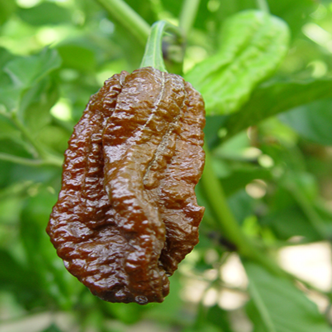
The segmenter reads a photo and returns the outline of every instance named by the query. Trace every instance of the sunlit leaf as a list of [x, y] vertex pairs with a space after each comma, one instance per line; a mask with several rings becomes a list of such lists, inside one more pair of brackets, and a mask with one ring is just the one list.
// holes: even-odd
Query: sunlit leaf
[[59, 67], [61, 63], [61, 59], [56, 51], [48, 48], [46, 48], [39, 54], [33, 56], [27, 57], [20, 57], [13, 60], [8, 63], [4, 68], [4, 72], [8, 73], [12, 80], [15, 85], [25, 88], [34, 83], [40, 81], [44, 77], [50, 72], [55, 69]]
[[185, 77], [197, 89], [202, 93], [205, 101], [207, 114], [229, 114], [239, 109], [248, 99], [250, 94], [257, 84], [272, 74], [286, 53], [288, 48], [289, 31], [287, 26], [282, 20], [259, 11], [255, 11], [251, 10], [238, 13], [225, 21], [222, 32], [223, 38], [220, 50], [214, 56], [209, 58], [195, 66]]
[[44, 78], [52, 71], [60, 67], [61, 59], [56, 50], [48, 49], [44, 49], [42, 52], [36, 55], [28, 57], [17, 57], [6, 63], [3, 69], [4, 73], [0, 77], [0, 104], [2, 104], [10, 111], [18, 109], [22, 92], [36, 84]]

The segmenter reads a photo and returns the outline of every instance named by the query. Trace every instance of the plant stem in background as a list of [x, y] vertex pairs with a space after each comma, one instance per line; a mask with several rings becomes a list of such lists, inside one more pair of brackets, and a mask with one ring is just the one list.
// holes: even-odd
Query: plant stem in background
[[206, 160], [203, 175], [201, 180], [203, 189], [215, 216], [216, 216], [220, 231], [231, 242], [236, 246], [238, 253], [244, 257], [257, 261], [273, 273], [280, 276], [288, 276], [273, 260], [273, 259], [263, 252], [261, 252], [243, 232], [229, 208], [227, 204], [225, 195], [218, 179], [214, 173], [212, 165], [212, 160], [206, 144], [204, 148], [206, 155]]
[[269, 11], [270, 13], [269, 8], [267, 0], [256, 0], [257, 6], [259, 9], [266, 13], [269, 13]]
[[162, 40], [164, 35], [166, 31], [170, 31], [178, 35], [180, 34], [179, 29], [175, 26], [167, 22], [162, 20], [163, 21], [158, 21], [152, 25], [149, 37], [146, 46], [144, 55], [141, 64], [141, 68], [150, 66], [160, 70], [160, 71], [167, 72], [164, 62], [162, 48]]
[[226, 200], [223, 190], [217, 178], [214, 173], [212, 166], [212, 159], [206, 145], [205, 145], [204, 149], [206, 154], [206, 158], [204, 170], [203, 175], [201, 181], [205, 192], [214, 213], [218, 220], [217, 221], [220, 227], [220, 229], [226, 236], [237, 248], [240, 253], [245, 253], [250, 251], [250, 249], [247, 245], [246, 241], [243, 239], [243, 235], [238, 224], [228, 206]]
[[0, 153], [0, 160], [2, 160], [11, 162], [27, 166], [32, 166], [36, 167], [50, 165], [54, 166], [61, 167], [63, 162], [62, 159], [58, 158], [46, 159], [47, 160], [39, 159], [32, 159], [24, 158], [4, 153]]
[[189, 33], [194, 23], [198, 9], [200, 1], [201, 0], [184, 0], [180, 16], [180, 20], [179, 24], [184, 36], [188, 36]]
[[147, 39], [148, 39], [150, 28], [149, 24], [128, 5], [124, 1], [120, 0], [96, 0], [107, 12], [121, 24], [129, 31], [139, 40], [142, 45], [145, 45]]

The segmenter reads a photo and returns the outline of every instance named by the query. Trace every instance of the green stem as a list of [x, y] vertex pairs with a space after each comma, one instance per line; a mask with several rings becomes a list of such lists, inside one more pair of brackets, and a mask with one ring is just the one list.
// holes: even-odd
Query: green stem
[[270, 13], [269, 8], [267, 0], [256, 0], [257, 6], [259, 9], [266, 13], [269, 13], [269, 11]]
[[[32, 184], [34, 184], [33, 181], [29, 180], [30, 181], [18, 182], [17, 182], [4, 188], [0, 190], [0, 200], [7, 198], [20, 196], [21, 194], [26, 192], [29, 187], [31, 187]], [[13, 226], [9, 221], [8, 225], [9, 225]]]
[[53, 156], [53, 158], [49, 158], [44, 160], [42, 159], [30, 159], [16, 156], [4, 153], [0, 153], [0, 160], [8, 161], [11, 162], [27, 166], [31, 166], [36, 167], [49, 165], [54, 166], [61, 167], [63, 162], [62, 159]]
[[192, 27], [195, 20], [198, 9], [200, 2], [200, 0], [184, 0], [180, 16], [180, 20], [179, 25], [183, 32], [184, 36], [188, 36], [189, 33]]
[[142, 45], [145, 45], [147, 39], [149, 35], [150, 28], [149, 24], [128, 5], [124, 1], [120, 0], [96, 0], [107, 12], [121, 24], [129, 31], [139, 40]]
[[146, 46], [144, 55], [141, 64], [141, 68], [150, 66], [160, 70], [160, 71], [167, 72], [164, 62], [162, 50], [162, 43], [163, 37], [166, 31], [170, 31], [178, 35], [179, 31], [177, 27], [167, 22], [162, 20], [163, 21], [158, 21], [152, 25], [149, 37]]
[[235, 219], [227, 204], [225, 195], [218, 179], [214, 173], [212, 165], [212, 160], [209, 152], [207, 146], [205, 146], [206, 159], [205, 164], [204, 172], [201, 180], [202, 186], [213, 212], [217, 219], [218, 225], [221, 231], [229, 241], [233, 243], [237, 248], [238, 253], [244, 257], [255, 260], [264, 266], [273, 273], [279, 275], [286, 276], [286, 274], [277, 264], [274, 260], [263, 252], [261, 252], [247, 236], [243, 233], [241, 228]]
[[211, 205], [213, 211], [217, 217], [219, 225], [221, 230], [229, 240], [235, 244], [240, 254], [247, 254], [250, 250], [250, 246], [248, 247], [247, 241], [243, 239], [243, 234], [238, 224], [228, 206], [226, 200], [223, 190], [217, 178], [214, 173], [212, 166], [212, 160], [210, 154], [211, 153], [207, 150], [207, 146], [205, 146], [206, 157], [204, 171], [201, 181], [206, 195]]

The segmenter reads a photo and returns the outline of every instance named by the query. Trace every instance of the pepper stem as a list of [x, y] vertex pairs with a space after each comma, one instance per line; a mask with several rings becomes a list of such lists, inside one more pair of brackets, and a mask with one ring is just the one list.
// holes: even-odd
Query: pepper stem
[[164, 61], [163, 56], [163, 48], [162, 41], [164, 36], [168, 31], [180, 36], [180, 32], [179, 28], [163, 20], [156, 22], [152, 25], [147, 43], [145, 48], [145, 52], [141, 64], [141, 68], [150, 66], [160, 70], [160, 71], [167, 72]]

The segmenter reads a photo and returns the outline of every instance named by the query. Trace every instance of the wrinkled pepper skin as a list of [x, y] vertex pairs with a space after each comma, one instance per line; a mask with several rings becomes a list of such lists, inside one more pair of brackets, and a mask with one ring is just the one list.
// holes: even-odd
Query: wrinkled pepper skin
[[145, 304], [149, 302], [162, 302], [169, 291], [169, 277], [176, 270], [179, 262], [191, 251], [198, 241], [198, 227], [205, 209], [197, 205], [194, 189], [201, 176], [204, 167], [203, 130], [205, 123], [204, 103], [201, 95], [179, 76], [162, 72], [151, 67], [137, 69], [131, 75], [124, 71], [108, 79], [98, 93], [92, 96], [81, 119], [75, 127], [65, 154], [61, 192], [52, 212], [47, 231], [58, 254], [64, 261], [65, 267], [97, 296], [106, 301]]

